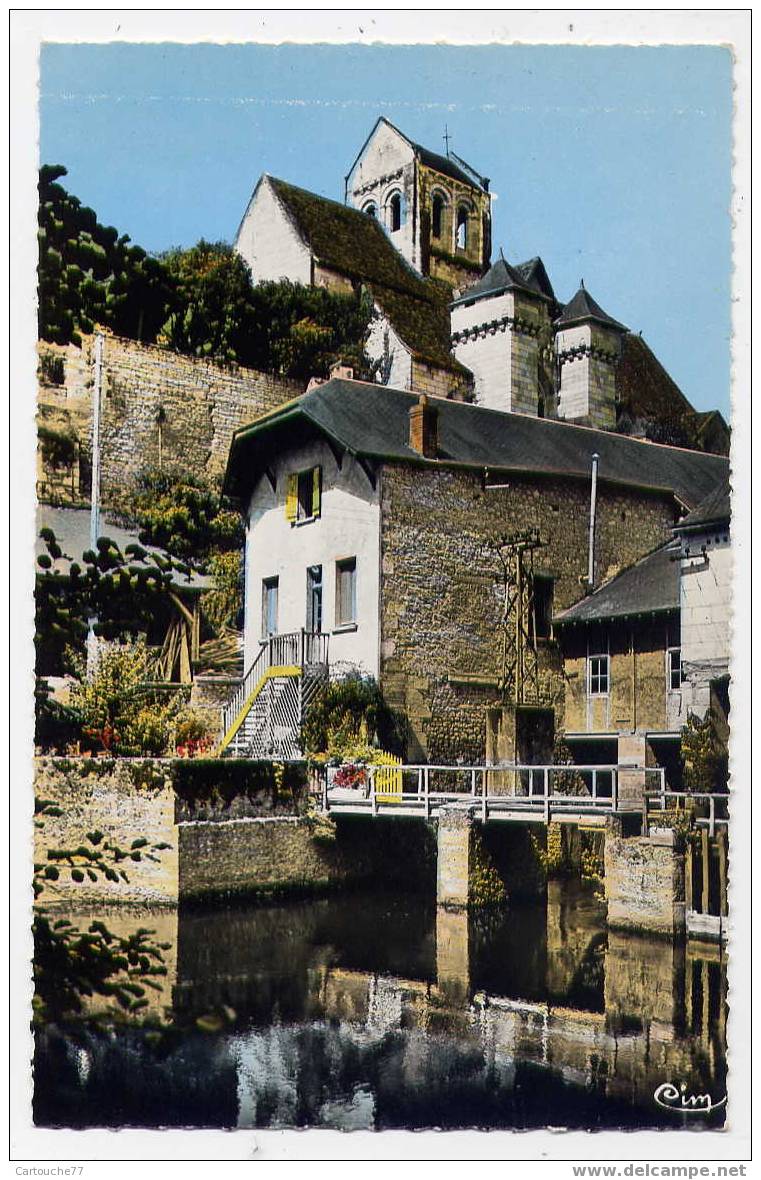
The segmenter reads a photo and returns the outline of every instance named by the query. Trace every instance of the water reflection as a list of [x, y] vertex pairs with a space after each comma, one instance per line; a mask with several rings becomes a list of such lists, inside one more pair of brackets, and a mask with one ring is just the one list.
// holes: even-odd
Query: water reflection
[[[705, 1116], [678, 1115], [656, 1107], [652, 1093], [663, 1081], [685, 1082], [691, 1092], [725, 1094], [725, 965], [717, 946], [680, 944], [606, 931], [603, 909], [590, 890], [575, 882], [550, 883], [546, 902], [476, 917], [439, 910], [420, 897], [373, 893], [273, 906], [156, 913], [118, 911], [107, 922], [155, 927], [171, 946], [165, 988], [153, 999], [154, 1011], [166, 1010], [169, 1031], [157, 1037], [138, 1028], [102, 1033], [45, 1028], [37, 1034], [34, 1118], [39, 1125], [394, 1128], [721, 1126], [724, 1110]], [[197, 1030], [196, 1016], [231, 1009], [231, 1022], [213, 1033]]]

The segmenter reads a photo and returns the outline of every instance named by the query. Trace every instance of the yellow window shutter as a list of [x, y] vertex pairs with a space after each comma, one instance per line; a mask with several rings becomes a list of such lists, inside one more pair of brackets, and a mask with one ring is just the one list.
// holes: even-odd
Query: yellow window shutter
[[289, 521], [296, 521], [298, 512], [298, 473], [289, 473], [287, 477], [286, 504], [286, 519]]
[[318, 466], [313, 469], [312, 506], [312, 516], [317, 518], [320, 514], [321, 508], [321, 467]]

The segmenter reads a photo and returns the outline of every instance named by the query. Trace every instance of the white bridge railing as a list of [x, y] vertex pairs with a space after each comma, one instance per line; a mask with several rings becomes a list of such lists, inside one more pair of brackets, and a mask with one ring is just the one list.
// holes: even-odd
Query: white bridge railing
[[392, 812], [429, 816], [447, 804], [464, 804], [476, 809], [484, 821], [491, 815], [508, 812], [549, 822], [553, 813], [605, 813], [618, 811], [620, 775], [643, 775], [643, 797], [646, 783], [659, 798], [665, 790], [665, 772], [663, 768], [644, 768], [614, 765], [527, 765], [515, 764], [462, 766], [420, 764], [395, 767], [369, 765], [363, 768], [362, 781], [357, 781], [356, 772], [351, 786], [342, 787], [339, 779], [329, 786], [327, 778], [323, 782], [323, 810], [367, 811], [373, 815]]
[[659, 789], [647, 790], [646, 795], [646, 813], [649, 821], [652, 810], [665, 811], [673, 809], [686, 811], [689, 807], [697, 827], [707, 827], [710, 837], [714, 835], [718, 825], [726, 826], [729, 822], [728, 809], [729, 797], [727, 793], [711, 792], [694, 792], [666, 790], [664, 781]]

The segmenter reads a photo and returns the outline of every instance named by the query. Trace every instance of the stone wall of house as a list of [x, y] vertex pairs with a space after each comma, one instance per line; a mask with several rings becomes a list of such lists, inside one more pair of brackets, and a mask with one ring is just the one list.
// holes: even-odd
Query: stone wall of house
[[[543, 545], [535, 554], [534, 571], [554, 579], [554, 613], [566, 608], [581, 597], [587, 559], [588, 485], [583, 481], [513, 476], [506, 487], [485, 487], [482, 473], [420, 464], [384, 466], [381, 481], [381, 685], [390, 704], [406, 713], [412, 727], [408, 755], [449, 761], [484, 758], [487, 707], [498, 704], [495, 685], [502, 672], [504, 582], [501, 565], [493, 548], [494, 539], [515, 530], [538, 528]], [[675, 516], [672, 498], [598, 484], [597, 577], [642, 555], [667, 538]], [[557, 726], [563, 723], [564, 685], [557, 643], [548, 640], [539, 646], [540, 702], [555, 709]]]
[[[128, 487], [143, 466], [177, 463], [200, 474], [219, 477], [224, 471], [233, 432], [247, 422], [303, 392], [303, 384], [249, 369], [223, 366], [114, 336], [106, 336], [104, 348], [104, 385], [102, 407], [102, 495], [106, 504], [116, 492]], [[84, 463], [80, 463], [80, 498], [89, 498], [89, 459], [91, 448], [94, 337], [87, 337], [80, 349], [72, 345], [62, 349], [42, 342], [39, 356], [60, 355], [64, 358], [64, 379], [61, 385], [42, 384], [40, 391], [41, 405], [54, 406], [58, 416], [64, 414], [77, 434]]]
[[[668, 645], [678, 646], [679, 628], [676, 618], [663, 617], [649, 622], [618, 620], [606, 628], [565, 628], [562, 633], [565, 683], [565, 728], [570, 732], [661, 731], [671, 729], [675, 714], [669, 709], [666, 652]], [[610, 690], [608, 696], [589, 696], [587, 679], [587, 648], [590, 654], [608, 651], [610, 655]]]

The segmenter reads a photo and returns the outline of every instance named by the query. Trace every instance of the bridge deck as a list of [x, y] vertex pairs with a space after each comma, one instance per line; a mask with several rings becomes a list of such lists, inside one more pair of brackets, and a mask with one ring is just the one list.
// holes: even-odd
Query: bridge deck
[[421, 796], [411, 793], [391, 798], [347, 788], [332, 788], [327, 793], [327, 808], [332, 815], [355, 815], [435, 819], [444, 807], [464, 810], [488, 821], [520, 823], [532, 822], [542, 824], [548, 822], [548, 805], [552, 821], [603, 827], [607, 816], [613, 813], [612, 799], [591, 800], [563, 797], [551, 799], [501, 795], [481, 796], [465, 795], [461, 793], [440, 793]]

